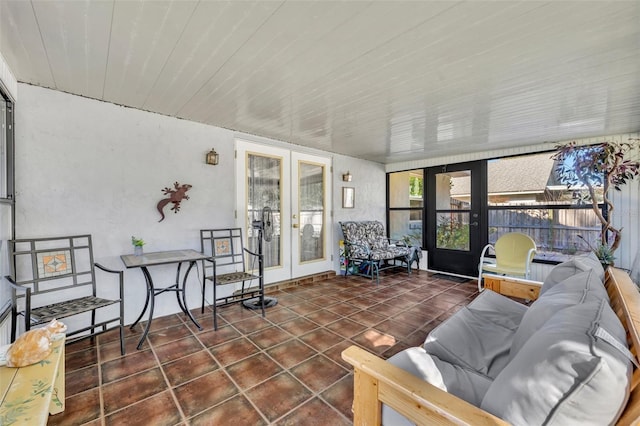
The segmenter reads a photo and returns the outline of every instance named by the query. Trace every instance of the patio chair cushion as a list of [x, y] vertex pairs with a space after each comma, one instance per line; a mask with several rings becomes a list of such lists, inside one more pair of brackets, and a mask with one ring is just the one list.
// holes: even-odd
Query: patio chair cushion
[[349, 254], [351, 258], [365, 259], [370, 260], [382, 260], [391, 259], [402, 256], [406, 256], [412, 253], [411, 247], [401, 247], [390, 244], [389, 239], [385, 236], [384, 225], [378, 221], [352, 221], [350, 222], [341, 222], [342, 230], [346, 240], [351, 244]]
[[412, 249], [407, 247], [386, 246], [386, 247], [371, 251], [370, 258], [372, 260], [385, 260], [408, 256], [412, 253]]

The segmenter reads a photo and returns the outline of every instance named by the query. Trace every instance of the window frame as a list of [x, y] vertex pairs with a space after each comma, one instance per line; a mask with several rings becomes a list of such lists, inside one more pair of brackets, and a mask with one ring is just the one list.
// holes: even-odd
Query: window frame
[[[422, 219], [422, 248], [424, 249], [427, 245], [426, 239], [428, 226], [426, 222], [427, 207], [426, 192], [428, 191], [423, 191], [423, 200], [422, 207], [390, 207], [390, 178], [391, 174], [411, 171], [416, 170], [423, 170], [424, 184], [426, 187], [427, 171], [428, 167], [422, 168], [415, 168], [404, 170], [399, 170], [386, 173], [386, 222], [387, 236], [390, 236], [391, 213], [395, 211], [422, 211], [421, 215]], [[591, 204], [543, 204], [529, 205], [525, 204], [519, 205], [502, 205], [490, 206], [489, 199], [487, 195], [484, 205], [480, 206], [480, 211], [482, 216], [487, 218], [487, 225], [485, 237], [487, 241], [483, 242], [482, 247], [488, 243], [490, 227], [488, 220], [490, 211], [495, 210], [543, 210], [547, 209], [554, 210], [592, 210]], [[488, 164], [489, 161], [517, 157], [523, 157], [540, 154], [552, 154], [555, 150], [546, 150], [537, 152], [499, 157], [494, 157], [481, 160]], [[562, 262], [558, 260], [541, 258], [535, 257], [533, 263], [548, 264], [554, 265]], [[597, 203], [604, 218], [608, 218], [608, 206], [604, 203]], [[488, 167], [486, 167], [485, 172], [488, 178]], [[604, 179], [606, 186], [608, 180]]]
[[396, 211], [409, 212], [410, 216], [412, 212], [420, 212], [420, 219], [422, 222], [422, 232], [420, 245], [423, 250], [426, 246], [426, 230], [425, 226], [426, 222], [426, 190], [423, 188], [422, 201], [422, 207], [390, 207], [391, 201], [390, 193], [391, 187], [391, 174], [396, 173], [410, 172], [417, 170], [421, 170], [423, 174], [422, 178], [423, 180], [423, 187], [426, 181], [426, 168], [416, 168], [414, 169], [404, 170], [386, 173], [386, 227], [387, 237], [391, 238], [391, 232], [390, 228], [391, 224], [391, 212]]
[[[489, 196], [483, 208], [483, 213], [488, 219], [490, 210], [511, 210], [515, 209], [522, 210], [543, 210], [547, 209], [556, 210], [592, 210], [591, 204], [563, 204], [515, 205], [507, 205], [491, 206], [489, 202]], [[485, 160], [487, 163], [490, 161], [511, 158], [532, 156], [533, 155], [547, 154], [552, 155], [556, 150], [547, 150], [507, 156], [489, 158]], [[540, 258], [536, 256], [533, 261], [535, 263], [555, 265], [562, 261]], [[608, 209], [606, 203], [597, 203], [604, 218], [608, 218]], [[488, 238], [491, 225], [487, 222], [487, 243], [489, 243]], [[603, 180], [604, 184], [607, 185], [606, 176]], [[537, 240], [535, 244], [540, 244]], [[556, 172], [554, 167], [553, 172]], [[489, 257], [493, 257], [491, 254]], [[488, 175], [488, 166], [487, 173]]]
[[[5, 121], [7, 126], [4, 130], [5, 142], [4, 148], [5, 150], [5, 155], [0, 157], [0, 173], [4, 174], [6, 180], [2, 188], [0, 188], [0, 203], [7, 204], [14, 204], [15, 194], [15, 160], [14, 117], [14, 102], [4, 89], [0, 83], [0, 95], [6, 104]], [[4, 147], [0, 145], [0, 150]]]

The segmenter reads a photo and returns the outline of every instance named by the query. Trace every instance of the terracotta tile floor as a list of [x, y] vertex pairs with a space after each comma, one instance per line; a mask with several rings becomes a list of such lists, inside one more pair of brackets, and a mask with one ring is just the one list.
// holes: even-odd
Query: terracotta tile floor
[[266, 318], [237, 304], [219, 310], [219, 330], [214, 332], [211, 309], [202, 314], [196, 309], [192, 310], [204, 327], [199, 332], [183, 314], [154, 318], [151, 331], [142, 349], [135, 349], [143, 327], [132, 331], [127, 328], [126, 356], [121, 357], [116, 333], [103, 334], [94, 344], [87, 340], [67, 346], [66, 362], [67, 396], [65, 413], [50, 417], [49, 425], [178, 425], [347, 425], [352, 423], [353, 372], [339, 355], [349, 345], [357, 345], [386, 358], [407, 347], [421, 345], [429, 331], [477, 295], [475, 281], [459, 284], [422, 271], [414, 271], [410, 276], [400, 270], [382, 275], [378, 285], [363, 277], [337, 277], [269, 293], [280, 301], [277, 306], [268, 309]]

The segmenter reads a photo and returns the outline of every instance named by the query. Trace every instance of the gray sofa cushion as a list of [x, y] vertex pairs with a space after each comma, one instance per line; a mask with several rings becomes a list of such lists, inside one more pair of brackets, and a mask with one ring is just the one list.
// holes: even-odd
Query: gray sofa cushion
[[564, 425], [568, 424], [591, 425], [605, 425], [614, 423], [628, 397], [631, 368], [631, 361], [611, 345], [593, 335], [600, 326], [626, 346], [625, 332], [617, 317], [605, 300], [582, 303], [559, 311], [531, 336], [514, 358], [497, 376], [484, 397], [481, 408], [515, 425]]
[[572, 276], [559, 283], [543, 294], [532, 304], [524, 315], [514, 337], [509, 358], [513, 358], [532, 335], [539, 329], [557, 312], [568, 307], [591, 300], [599, 301], [604, 300], [609, 301], [606, 290], [595, 271], [589, 270]]
[[547, 291], [557, 284], [578, 273], [586, 271], [593, 270], [601, 282], [604, 282], [605, 272], [600, 262], [593, 252], [586, 255], [576, 256], [570, 260], [556, 265], [549, 273], [545, 279], [539, 295], [543, 295]]
[[473, 370], [492, 378], [498, 374], [508, 361], [514, 335], [528, 307], [487, 289], [468, 305], [431, 331], [423, 345], [426, 352], [436, 356], [442, 360]]
[[[487, 390], [491, 384], [491, 380], [475, 372], [447, 362], [426, 353], [423, 348], [414, 347], [405, 350], [389, 358], [388, 362], [437, 387], [447, 392], [457, 396], [472, 404], [479, 406]], [[410, 421], [388, 406], [383, 405], [382, 412], [382, 424], [389, 426], [404, 425], [413, 425]]]

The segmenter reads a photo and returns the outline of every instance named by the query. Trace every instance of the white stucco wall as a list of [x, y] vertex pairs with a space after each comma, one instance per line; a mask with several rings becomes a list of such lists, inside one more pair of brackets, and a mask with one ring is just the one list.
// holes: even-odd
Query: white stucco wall
[[[343, 237], [339, 222], [351, 220], [378, 220], [386, 224], [386, 177], [384, 165], [335, 154], [334, 158], [333, 167], [334, 172], [333, 176], [334, 188], [333, 200], [334, 212], [334, 269], [339, 270], [339, 262], [338, 243]], [[352, 187], [355, 191], [354, 209], [342, 207], [342, 187]], [[343, 182], [342, 177], [348, 170], [352, 176], [352, 182]]]
[[[187, 248], [199, 249], [199, 229], [234, 226], [235, 187], [234, 138], [259, 139], [228, 130], [123, 107], [24, 84], [18, 84], [19, 102], [16, 106], [16, 238], [92, 233], [96, 260], [111, 268], [124, 269], [119, 255], [132, 252], [131, 235], [145, 239], [147, 251]], [[334, 160], [334, 229], [338, 232], [338, 220], [371, 218], [385, 220], [385, 171], [381, 164], [325, 153]], [[137, 269], [125, 271], [126, 322], [132, 322], [143, 306], [145, 289], [142, 273]], [[163, 198], [161, 189], [176, 182], [194, 185], [177, 215], [165, 208], [166, 219], [162, 223], [155, 204]], [[356, 209], [341, 209], [341, 174], [348, 169], [355, 177], [350, 186], [356, 187]], [[165, 294], [156, 299], [156, 316], [179, 311], [174, 296]], [[150, 270], [157, 284], [165, 285], [174, 279], [175, 267], [155, 267]], [[199, 305], [199, 285], [193, 272], [188, 285], [190, 307]], [[220, 155], [220, 164], [214, 167], [204, 164], [204, 156], [213, 146]], [[293, 145], [273, 140], [274, 145], [298, 149]], [[337, 238], [333, 252], [337, 271]]]

